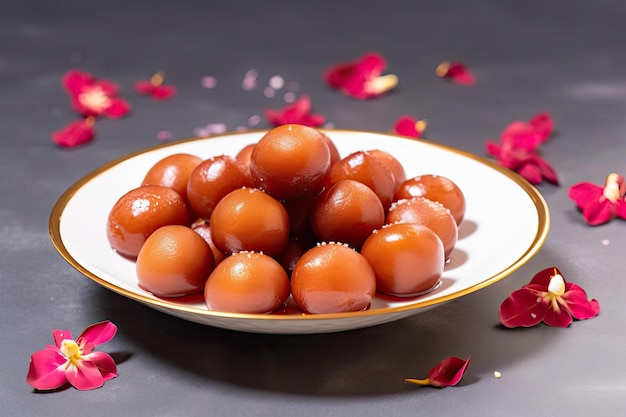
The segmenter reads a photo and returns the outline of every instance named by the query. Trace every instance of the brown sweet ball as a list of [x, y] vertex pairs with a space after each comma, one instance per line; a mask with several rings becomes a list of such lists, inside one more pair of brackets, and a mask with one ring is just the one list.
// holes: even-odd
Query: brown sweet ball
[[206, 282], [204, 293], [205, 301], [209, 310], [235, 313], [262, 314], [269, 313], [279, 308], [286, 300], [290, 293], [290, 286], [288, 277], [282, 266], [275, 260], [269, 256], [260, 253], [242, 252], [231, 255], [223, 260], [213, 271]]
[[367, 260], [375, 272], [377, 290], [382, 293], [399, 296], [407, 296], [416, 295], [432, 289], [439, 281], [443, 273], [445, 261], [443, 244], [437, 235], [427, 227], [411, 223], [387, 225], [371, 234], [362, 247], [361, 253]]
[[204, 239], [187, 226], [167, 225], [158, 229], [147, 238], [138, 255], [136, 265], [136, 271], [140, 286], [155, 295], [161, 297], [176, 297], [202, 292], [207, 279], [216, 265], [210, 247]]
[[332, 243], [319, 245], [309, 250], [300, 257], [292, 272], [291, 279], [292, 296], [299, 307], [307, 313], [334, 313], [360, 311], [368, 307], [376, 291], [376, 281], [373, 269], [367, 261], [360, 253], [342, 244]]
[[466, 208], [466, 201], [463, 193], [457, 184], [447, 178], [442, 176], [429, 174], [414, 177], [403, 182], [393, 198], [396, 200], [405, 199], [409, 199], [413, 197], [424, 197], [442, 204], [449, 209], [457, 224], [460, 225], [464, 217]]
[[110, 246], [119, 253], [130, 258], [136, 257], [149, 235], [159, 228], [166, 225], [189, 225], [190, 221], [188, 209], [183, 199], [177, 192], [170, 188], [156, 185], [137, 187], [124, 195], [116, 202], [109, 214], [107, 225], [107, 236]]
[[261, 190], [253, 188], [241, 188], [231, 192], [221, 199], [215, 208], [210, 218], [211, 236], [215, 245], [222, 253], [229, 254], [245, 251], [263, 252], [271, 256], [277, 255], [284, 249], [289, 237], [289, 221], [287, 213], [284, 207], [280, 202]]
[[348, 179], [360, 182], [372, 189], [380, 199], [384, 209], [387, 210], [392, 203], [396, 182], [393, 172], [375, 156], [366, 151], [357, 151], [347, 156], [333, 165], [329, 172], [328, 181], [331, 186], [339, 181]]
[[255, 145], [257, 144], [253, 143], [252, 143], [245, 146], [236, 154], [235, 159], [241, 163], [243, 165], [249, 170], [250, 165], [251, 155]]
[[341, 156], [335, 144], [329, 136], [324, 134], [324, 137], [328, 146], [330, 153], [330, 160], [331, 166], [335, 163], [339, 161], [341, 158]]
[[357, 181], [351, 180], [341, 180], [333, 185], [319, 196], [311, 213], [311, 225], [316, 236], [323, 241], [339, 241], [358, 249], [374, 230], [380, 228], [384, 223], [385, 215], [382, 203], [374, 191], [367, 186]]
[[249, 170], [234, 158], [227, 155], [220, 155], [208, 159], [201, 162], [191, 173], [187, 186], [188, 201], [194, 211], [199, 217], [209, 219], [213, 210], [222, 197], [234, 190], [243, 187], [251, 187], [253, 184]]
[[194, 155], [182, 153], [178, 153], [166, 157], [160, 160], [149, 169], [141, 185], [159, 185], [171, 188], [178, 192], [183, 199], [187, 202], [187, 185], [190, 174], [203, 160], [199, 157]]
[[387, 214], [386, 223], [416, 223], [427, 227], [437, 234], [442, 241], [444, 248], [444, 252], [446, 259], [448, 259], [456, 244], [458, 236], [458, 227], [453, 217], [448, 209], [441, 204], [423, 197], [415, 197], [413, 198], [394, 202]]
[[261, 138], [253, 149], [250, 162], [250, 169], [255, 186], [265, 191], [276, 199], [285, 200], [306, 196], [315, 196], [322, 190], [326, 173], [330, 166], [330, 152], [324, 135], [314, 128], [295, 124], [285, 124], [272, 129]]
[[406, 175], [405, 170], [403, 166], [396, 157], [387, 152], [378, 149], [374, 149], [374, 150], [367, 151], [376, 157], [393, 172], [396, 181], [396, 185], [395, 190], [397, 190], [406, 179]]
[[205, 240], [209, 246], [211, 248], [216, 265], [220, 263], [226, 256], [221, 252], [217, 248], [213, 242], [211, 236], [211, 229], [209, 224], [207, 220], [203, 219], [199, 219], [191, 225], [191, 228]]

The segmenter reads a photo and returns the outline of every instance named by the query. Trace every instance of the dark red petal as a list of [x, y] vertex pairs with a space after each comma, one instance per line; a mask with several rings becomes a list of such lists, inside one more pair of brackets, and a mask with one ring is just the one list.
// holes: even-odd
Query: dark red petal
[[[559, 269], [555, 267], [550, 267], [542, 270], [535, 274], [528, 285], [535, 289], [540, 289], [543, 291], [547, 291], [548, 286], [552, 277], [556, 275], [562, 275]], [[564, 279], [567, 286], [568, 284]]]
[[566, 304], [566, 308], [569, 309], [570, 314], [575, 318], [579, 320], [589, 319], [598, 315], [600, 311], [600, 307], [598, 302], [595, 299], [589, 300], [583, 288], [575, 284], [571, 284], [570, 288], [561, 296], [561, 300]]
[[559, 185], [558, 177], [556, 172], [552, 165], [544, 159], [537, 155], [536, 154], [533, 158], [534, 161], [541, 173], [541, 175], [546, 181], [551, 183], [555, 185]]
[[32, 355], [26, 380], [29, 385], [36, 389], [43, 390], [57, 389], [67, 383], [67, 379], [64, 372], [63, 366], [67, 359], [57, 350], [46, 350], [37, 351]]
[[450, 357], [443, 360], [434, 367], [428, 374], [428, 380], [432, 386], [438, 387], [455, 386], [461, 379], [466, 369], [470, 362], [471, 357], [464, 359], [456, 357]]
[[546, 313], [543, 320], [546, 325], [565, 328], [569, 326], [573, 321], [570, 313], [566, 310], [560, 307], [556, 311], [550, 303], [550, 307]]
[[79, 337], [79, 339], [82, 338], [95, 345], [99, 345], [107, 342], [111, 340], [115, 335], [117, 330], [117, 326], [110, 321], [106, 320], [101, 322], [96, 323], [89, 326], [83, 331]]
[[613, 204], [608, 200], [602, 198], [600, 201], [589, 201], [586, 205], [582, 207], [582, 212], [584, 220], [591, 226], [595, 226], [603, 224], [609, 222], [614, 217], [613, 210]]
[[587, 182], [582, 182], [573, 185], [569, 188], [568, 193], [569, 198], [573, 200], [577, 205], [581, 209], [591, 202], [595, 202], [599, 201], [603, 194], [603, 187]]
[[540, 133], [541, 143], [545, 142], [552, 134], [554, 129], [554, 122], [550, 114], [546, 112], [542, 112], [537, 114], [530, 119], [528, 123], [536, 129], [536, 131]]
[[520, 327], [531, 327], [541, 322], [548, 310], [548, 303], [544, 301], [542, 297], [535, 292], [523, 286], [522, 288], [510, 294], [503, 302], [500, 307], [499, 314], [500, 321], [504, 326], [509, 328]]
[[475, 84], [475, 79], [472, 73], [463, 63], [459, 62], [442, 62], [437, 68], [436, 72], [439, 77], [449, 79], [457, 84], [466, 86], [470, 86]]
[[59, 131], [53, 132], [51, 136], [53, 141], [58, 145], [64, 147], [75, 147], [90, 142], [95, 136], [95, 132], [92, 124], [87, 122], [84, 120], [80, 120], [71, 123]]

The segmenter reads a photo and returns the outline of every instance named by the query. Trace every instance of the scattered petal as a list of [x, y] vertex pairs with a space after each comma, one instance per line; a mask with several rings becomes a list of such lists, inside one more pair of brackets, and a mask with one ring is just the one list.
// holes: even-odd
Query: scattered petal
[[245, 74], [243, 78], [242, 84], [242, 88], [249, 91], [255, 89], [257, 85], [258, 71], [254, 69], [249, 69]]
[[569, 188], [568, 193], [569, 198], [575, 202], [577, 206], [582, 212], [583, 218], [589, 225], [594, 226], [604, 224], [615, 218], [626, 219], [626, 183], [623, 176], [615, 173], [611, 173], [607, 177], [603, 186], [587, 182], [581, 182], [573, 185]]
[[386, 59], [381, 55], [373, 52], [369, 52], [356, 61], [352, 62], [337, 64], [330, 67], [323, 76], [325, 80], [331, 87], [342, 91], [349, 96], [358, 99], [365, 99], [374, 98], [394, 89], [398, 83], [398, 77], [393, 74], [382, 75], [386, 65]]
[[171, 132], [166, 130], [162, 130], [158, 132], [157, 133], [157, 139], [160, 141], [165, 141], [170, 139], [171, 137]]
[[512, 328], [517, 327], [530, 327], [542, 322], [550, 326], [567, 327], [572, 323], [573, 319], [580, 320], [589, 319], [598, 315], [600, 311], [599, 303], [595, 300], [589, 300], [584, 290], [577, 285], [566, 281], [557, 268], [553, 267], [542, 270], [534, 276], [530, 283], [515, 291], [501, 304], [499, 314], [501, 323], [506, 327]]
[[176, 93], [176, 88], [171, 85], [167, 85], [163, 84], [164, 80], [164, 72], [157, 72], [148, 80], [141, 80], [135, 83], [135, 90], [138, 94], [150, 96], [152, 98], [156, 100], [165, 100], [173, 97]]
[[112, 118], [119, 118], [125, 116], [130, 110], [129, 104], [121, 98], [117, 97], [118, 87], [113, 83], [107, 80], [97, 80], [91, 74], [78, 70], [72, 70], [63, 76], [63, 83], [71, 98], [72, 107], [85, 117], [94, 116], [104, 116]]
[[393, 133], [400, 135], [405, 136], [416, 138], [420, 138], [427, 126], [427, 121], [424, 119], [416, 119], [410, 116], [401, 116], [395, 123], [393, 127]]
[[207, 89], [212, 89], [216, 87], [217, 85], [217, 80], [215, 77], [209, 76], [205, 76], [201, 78], [201, 86]]
[[464, 359], [456, 357], [450, 357], [443, 360], [431, 369], [426, 379], [405, 379], [405, 382], [413, 383], [419, 385], [429, 385], [440, 388], [457, 385], [461, 380], [466, 369], [470, 362], [471, 357]]
[[261, 116], [259, 115], [253, 115], [249, 117], [248, 121], [248, 125], [251, 126], [255, 126], [259, 124], [261, 120]]
[[104, 382], [117, 376], [116, 366], [111, 356], [103, 352], [93, 352], [94, 347], [110, 341], [116, 333], [117, 327], [109, 321], [104, 321], [90, 326], [82, 332], [76, 341], [72, 339], [71, 332], [66, 330], [53, 330], [54, 346], [47, 345], [46, 349], [38, 351], [32, 354], [27, 377], [27, 383], [37, 390], [49, 390], [59, 388], [68, 382], [79, 390], [90, 390], [102, 386]]
[[298, 100], [282, 109], [277, 110], [269, 109], [265, 109], [265, 115], [268, 121], [275, 126], [286, 124], [299, 124], [313, 127], [322, 126], [325, 122], [325, 117], [320, 114], [312, 114], [312, 103], [310, 97], [307, 95], [302, 95]]
[[459, 85], [470, 86], [475, 84], [475, 79], [472, 73], [464, 64], [460, 62], [456, 62], [444, 61], [437, 66], [436, 71], [436, 75], [441, 78], [448, 79]]
[[76, 121], [69, 124], [61, 130], [52, 133], [52, 138], [53, 142], [62, 147], [73, 147], [82, 145], [87, 143], [94, 139], [95, 135], [94, 125], [95, 121], [95, 117], [88, 117], [85, 119]]
[[268, 98], [272, 98], [275, 96], [276, 92], [272, 87], [268, 86], [264, 88], [263, 92], [264, 96]]

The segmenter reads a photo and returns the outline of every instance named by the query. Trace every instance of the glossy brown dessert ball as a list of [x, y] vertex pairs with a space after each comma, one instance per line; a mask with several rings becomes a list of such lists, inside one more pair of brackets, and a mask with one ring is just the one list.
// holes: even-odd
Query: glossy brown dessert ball
[[411, 223], [388, 225], [374, 232], [366, 241], [361, 249], [361, 253], [367, 260], [375, 272], [377, 290], [382, 293], [400, 296], [406, 296], [415, 295], [431, 289], [438, 283], [443, 273], [445, 261], [443, 244], [437, 235], [426, 227]]
[[319, 245], [307, 251], [297, 262], [292, 272], [291, 281], [292, 295], [297, 305], [307, 313], [334, 313], [358, 311], [367, 309], [376, 290], [376, 281], [372, 267], [362, 255], [344, 244], [329, 243]]
[[243, 187], [251, 187], [253, 183], [248, 169], [234, 158], [226, 155], [212, 157], [202, 162], [191, 172], [187, 186], [188, 200], [194, 212], [200, 217], [207, 219], [210, 217], [213, 210], [222, 197], [234, 190]]
[[272, 312], [280, 307], [286, 300], [290, 293], [290, 286], [288, 277], [282, 266], [275, 260], [269, 256], [258, 253], [242, 252], [231, 255], [218, 264], [207, 280], [204, 291], [204, 298], [209, 310], [236, 313], [263, 314]]
[[427, 227], [437, 234], [443, 243], [445, 256], [447, 260], [453, 250], [458, 238], [458, 228], [456, 223], [449, 210], [441, 204], [422, 197], [416, 197], [406, 200], [400, 200], [394, 203], [387, 214], [386, 223], [416, 223]]
[[449, 209], [457, 224], [460, 225], [464, 217], [466, 208], [466, 201], [463, 193], [456, 183], [449, 179], [442, 176], [429, 174], [414, 177], [403, 182], [395, 195], [395, 200], [405, 199], [409, 199], [413, 197], [424, 197], [442, 204]]
[[385, 215], [382, 203], [374, 191], [367, 186], [357, 181], [351, 180], [341, 180], [322, 193], [318, 198], [311, 213], [311, 225], [316, 236], [323, 241], [338, 241], [358, 249], [373, 231], [384, 225]]
[[331, 167], [334, 163], [338, 162], [341, 158], [341, 156], [335, 144], [332, 140], [328, 135], [323, 134], [329, 149], [330, 153], [330, 159]]
[[136, 265], [136, 271], [139, 282], [142, 287], [156, 296], [165, 297], [177, 297], [202, 292], [206, 281], [216, 265], [210, 247], [202, 237], [186, 226], [168, 225], [158, 229], [149, 236], [138, 254]]
[[203, 219], [199, 219], [191, 225], [192, 230], [200, 235], [207, 243], [211, 249], [216, 265], [222, 261], [226, 257], [215, 245], [212, 240], [211, 233], [211, 229], [209, 224], [207, 220]]
[[235, 159], [239, 162], [249, 170], [250, 166], [251, 155], [255, 145], [257, 144], [253, 143], [252, 143], [245, 146], [236, 154]]
[[295, 124], [285, 124], [271, 130], [260, 139], [253, 149], [250, 162], [250, 169], [255, 186], [265, 191], [276, 199], [285, 200], [306, 196], [315, 196], [322, 190], [326, 173], [330, 166], [330, 153], [327, 141], [322, 133], [313, 128]]
[[178, 153], [165, 157], [152, 166], [146, 174], [141, 185], [159, 185], [171, 188], [178, 192], [183, 199], [187, 202], [187, 185], [191, 172], [203, 161], [200, 157], [193, 155], [182, 153]]
[[189, 225], [190, 221], [188, 209], [182, 197], [176, 191], [167, 187], [154, 185], [135, 188], [124, 195], [119, 199], [109, 213], [107, 225], [107, 236], [110, 246], [119, 253], [130, 258], [135, 258], [149, 235], [162, 226], [169, 225]]
[[378, 149], [374, 149], [374, 150], [367, 151], [376, 157], [386, 166], [393, 172], [395, 178], [396, 184], [395, 190], [397, 190], [404, 181], [406, 181], [406, 175], [405, 170], [403, 166], [396, 157], [387, 152]]
[[372, 189], [380, 199], [384, 209], [387, 210], [392, 203], [396, 182], [393, 172], [386, 166], [375, 156], [366, 151], [359, 151], [349, 155], [333, 165], [328, 176], [328, 182], [332, 185], [339, 181], [348, 179], [360, 182]]
[[285, 248], [289, 235], [289, 220], [286, 210], [280, 202], [261, 190], [253, 188], [241, 188], [231, 192], [221, 199], [213, 211], [209, 222], [211, 229], [211, 236], [215, 245], [222, 253], [229, 254], [245, 251], [262, 252], [271, 256], [277, 255]]

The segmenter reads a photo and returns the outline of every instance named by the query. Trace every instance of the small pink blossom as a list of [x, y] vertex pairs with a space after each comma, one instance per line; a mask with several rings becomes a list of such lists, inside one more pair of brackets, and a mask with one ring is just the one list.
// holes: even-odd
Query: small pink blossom
[[135, 83], [134, 89], [138, 94], [150, 96], [152, 98], [156, 100], [165, 100], [173, 97], [176, 93], [176, 87], [171, 85], [164, 84], [164, 74], [161, 72], [157, 72], [148, 80], [141, 80]]
[[435, 72], [441, 78], [448, 79], [457, 84], [466, 86], [470, 86], [475, 84], [475, 78], [471, 71], [461, 62], [456, 62], [444, 61], [438, 65]]
[[582, 320], [592, 318], [599, 314], [600, 310], [599, 304], [595, 299], [589, 300], [584, 290], [577, 285], [566, 281], [557, 268], [553, 267], [542, 270], [534, 276], [530, 283], [515, 291], [501, 304], [499, 314], [501, 323], [506, 327], [512, 328], [517, 327], [530, 327], [538, 324], [542, 321], [549, 326], [568, 327], [575, 319]]
[[85, 119], [78, 120], [69, 124], [62, 129], [58, 131], [53, 132], [51, 136], [54, 143], [62, 147], [68, 148], [82, 145], [87, 143], [94, 139], [95, 135], [94, 125], [95, 121], [95, 118], [90, 116]]
[[117, 97], [118, 89], [117, 85], [107, 80], [97, 80], [91, 74], [78, 70], [72, 70], [63, 77], [63, 83], [67, 91], [70, 95], [73, 108], [85, 117], [94, 116], [105, 116], [111, 118], [120, 118], [126, 115], [130, 110], [129, 104], [121, 98]]
[[574, 201], [581, 210], [583, 215], [583, 219], [590, 225], [594, 226], [603, 224], [608, 222], [615, 218], [626, 219], [626, 183], [623, 176], [615, 173], [610, 173], [607, 177], [603, 186], [587, 182], [582, 182], [572, 185], [569, 189], [568, 194], [570, 199]]
[[456, 357], [448, 357], [440, 362], [433, 368], [430, 371], [427, 378], [423, 379], [413, 379], [409, 378], [405, 379], [405, 382], [421, 385], [429, 385], [440, 388], [457, 385], [461, 379], [470, 362], [471, 357], [464, 359]]
[[424, 119], [416, 119], [410, 116], [402, 116], [395, 122], [392, 131], [394, 134], [416, 138], [420, 138], [427, 126], [427, 121]]
[[307, 95], [303, 95], [294, 102], [281, 109], [276, 110], [272, 109], [265, 109], [265, 115], [267, 119], [272, 125], [277, 126], [285, 124], [299, 124], [312, 127], [322, 126], [325, 122], [325, 117], [320, 114], [316, 114], [312, 113], [312, 103], [310, 97]]
[[331, 66], [324, 75], [324, 79], [331, 87], [342, 91], [349, 96], [360, 100], [378, 97], [395, 88], [398, 83], [398, 77], [393, 74], [382, 75], [386, 65], [386, 60], [382, 55], [373, 52], [369, 52], [356, 61], [338, 64]]
[[114, 336], [118, 328], [108, 320], [88, 326], [75, 341], [73, 340], [71, 332], [67, 330], [54, 330], [53, 335], [55, 346], [47, 345], [45, 349], [32, 354], [26, 382], [37, 390], [50, 390], [60, 388], [68, 382], [78, 390], [89, 390], [101, 387], [105, 382], [117, 376], [116, 364], [110, 355], [103, 352], [95, 352], [93, 347], [110, 341]]

